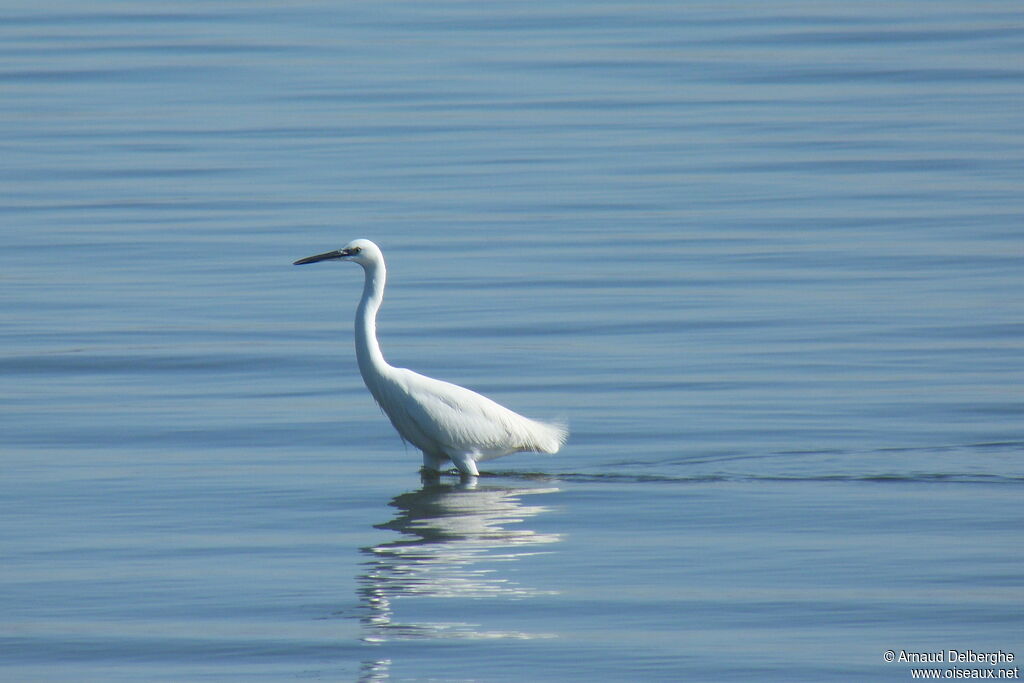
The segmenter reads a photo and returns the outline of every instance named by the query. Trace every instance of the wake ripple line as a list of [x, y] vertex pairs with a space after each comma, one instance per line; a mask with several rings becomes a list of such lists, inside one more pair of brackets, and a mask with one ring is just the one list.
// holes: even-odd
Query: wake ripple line
[[923, 473], [907, 474], [891, 473], [869, 474], [843, 474], [800, 476], [771, 475], [714, 474], [680, 476], [615, 473], [559, 473], [502, 471], [480, 472], [481, 479], [485, 477], [520, 479], [535, 481], [556, 482], [560, 481], [586, 483], [666, 483], [689, 484], [732, 482], [809, 482], [942, 483], [1024, 485], [1024, 476], [968, 473]]

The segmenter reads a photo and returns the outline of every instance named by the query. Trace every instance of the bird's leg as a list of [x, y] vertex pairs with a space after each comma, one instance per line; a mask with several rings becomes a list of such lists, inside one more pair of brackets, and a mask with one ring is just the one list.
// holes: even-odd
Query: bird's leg
[[431, 454], [425, 451], [423, 453], [423, 467], [427, 470], [439, 473], [445, 471], [447, 463], [449, 459], [448, 456]]
[[463, 476], [471, 476], [475, 477], [479, 475], [475, 460], [473, 458], [471, 453], [456, 453], [449, 456], [451, 460]]

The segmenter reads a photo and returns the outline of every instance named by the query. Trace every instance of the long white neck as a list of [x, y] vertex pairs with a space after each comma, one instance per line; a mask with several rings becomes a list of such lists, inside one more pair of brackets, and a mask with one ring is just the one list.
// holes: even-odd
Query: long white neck
[[365, 278], [363, 294], [357, 309], [355, 321], [355, 345], [357, 359], [361, 374], [368, 388], [376, 395], [378, 380], [392, 369], [384, 359], [376, 335], [376, 317], [383, 298], [386, 279], [386, 270], [383, 260], [364, 266]]

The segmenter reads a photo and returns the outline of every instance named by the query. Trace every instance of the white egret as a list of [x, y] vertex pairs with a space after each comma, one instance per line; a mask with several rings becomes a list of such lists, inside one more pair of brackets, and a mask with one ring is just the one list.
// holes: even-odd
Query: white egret
[[422, 451], [424, 468], [430, 471], [442, 471], [449, 460], [465, 476], [478, 476], [477, 462], [523, 451], [556, 453], [569, 435], [564, 425], [533, 420], [520, 415], [475, 392], [457, 385], [427, 377], [407, 369], [393, 367], [384, 360], [376, 335], [376, 317], [383, 298], [387, 271], [382, 253], [377, 244], [365, 239], [356, 239], [341, 249], [297, 260], [294, 266], [328, 260], [357, 262], [364, 269], [364, 288], [355, 317], [355, 345], [358, 364], [364, 383], [402, 438]]

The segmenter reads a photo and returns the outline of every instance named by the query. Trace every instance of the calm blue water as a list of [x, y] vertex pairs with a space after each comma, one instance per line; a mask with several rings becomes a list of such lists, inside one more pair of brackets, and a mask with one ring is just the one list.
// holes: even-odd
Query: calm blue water
[[[885, 649], [1024, 652], [1024, 221], [1024, 13], [1017, 2], [556, 3], [372, 2], [60, 2], [7, 2], [0, 17], [0, 374], [0, 679], [15, 681], [357, 680], [362, 681], [910, 681], [910, 664], [883, 662]], [[339, 247], [356, 236], [377, 240], [389, 259], [390, 284], [379, 328], [390, 361], [475, 388], [528, 415], [568, 419], [574, 433], [559, 456], [522, 454], [489, 463], [476, 489], [419, 482], [419, 454], [404, 447], [369, 398], [354, 367], [351, 320], [363, 278], [355, 265], [291, 267], [293, 259]]]

